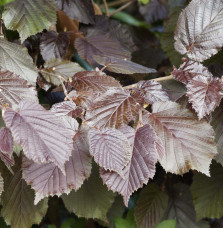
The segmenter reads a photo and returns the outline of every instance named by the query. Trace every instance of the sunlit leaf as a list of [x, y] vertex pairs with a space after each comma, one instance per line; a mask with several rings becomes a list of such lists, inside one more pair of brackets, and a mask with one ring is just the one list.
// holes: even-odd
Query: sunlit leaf
[[169, 99], [169, 97], [167, 93], [160, 83], [153, 80], [149, 80], [147, 81], [142, 81], [138, 82], [137, 87], [135, 91], [133, 89], [133, 97], [141, 96], [143, 99], [143, 103], [152, 104], [155, 102], [162, 101], [168, 101]]
[[[45, 68], [41, 70], [41, 73], [46, 81], [58, 86], [61, 84], [61, 81], [68, 80], [68, 78], [73, 76], [76, 73], [84, 70], [79, 64], [65, 60], [54, 59], [46, 62], [45, 61], [44, 67]], [[61, 77], [61, 80], [58, 78]]]
[[194, 108], [198, 115], [199, 119], [200, 119], [208, 115], [219, 105], [221, 100], [223, 96], [222, 91], [223, 87], [223, 83], [222, 82], [219, 78], [209, 77], [199, 75], [199, 76], [194, 77], [186, 86], [187, 90], [187, 94], [186, 94], [189, 98], [189, 102], [192, 103], [192, 107]]
[[211, 77], [212, 75], [205, 66], [204, 67], [201, 63], [189, 60], [190, 61], [185, 61], [178, 69], [176, 68], [172, 71], [172, 75], [173, 75], [175, 79], [185, 84], [189, 84], [187, 83], [195, 77], [198, 76], [202, 76]]
[[65, 32], [61, 32], [57, 35], [58, 34], [54, 31], [50, 31], [42, 34], [40, 41], [40, 51], [42, 56], [45, 61], [48, 61], [54, 59], [60, 59], [64, 57], [67, 51], [69, 44], [70, 38], [69, 40], [69, 35]]
[[133, 98], [131, 97], [130, 92], [120, 89], [111, 89], [99, 97], [91, 104], [90, 108], [91, 109], [87, 111], [86, 116], [87, 122], [89, 125], [101, 127], [118, 127], [129, 122], [134, 119], [137, 114], [139, 108], [137, 104]]
[[0, 5], [1, 6], [14, 1], [16, 0], [1, 0]]
[[137, 202], [137, 206], [135, 208], [135, 217], [137, 225], [138, 228], [153, 228], [162, 218], [163, 217], [168, 204], [168, 197], [165, 192], [161, 191], [159, 187], [155, 184], [148, 184], [140, 193], [140, 194], [139, 198]]
[[12, 30], [16, 30], [19, 32], [22, 42], [28, 37], [42, 31], [44, 29], [48, 29], [51, 25], [56, 23], [56, 16], [57, 6], [55, 0], [17, 0], [6, 5], [3, 14], [3, 18], [6, 28]]
[[21, 47], [21, 46], [14, 43], [9, 42], [2, 38], [0, 38], [0, 67], [5, 70], [7, 70], [20, 76], [24, 79], [33, 84], [37, 83], [36, 82], [37, 76], [37, 72], [36, 67], [34, 67], [32, 59], [28, 54], [28, 52]]
[[81, 188], [77, 191], [75, 193], [74, 189], [69, 195], [63, 195], [62, 198], [66, 207], [69, 211], [74, 213], [79, 217], [91, 218], [95, 219], [99, 219], [103, 221], [107, 221], [106, 215], [109, 209], [114, 201], [115, 194], [110, 191], [108, 191], [107, 187], [103, 184], [98, 172], [96, 165], [93, 168], [92, 173], [89, 179], [85, 181]]
[[92, 128], [89, 132], [88, 136], [89, 138], [89, 146], [91, 155], [93, 156], [96, 163], [97, 163], [106, 170], [117, 172], [119, 175], [123, 175], [123, 170], [127, 165], [130, 161], [132, 156], [132, 151], [127, 138], [126, 137], [123, 133], [115, 129], [108, 129], [110, 128], [99, 130]]
[[222, 179], [223, 173], [223, 167], [219, 164], [214, 163], [211, 167], [210, 174], [211, 172], [211, 177], [208, 177], [200, 173], [195, 173], [194, 177], [193, 178], [193, 182], [191, 188], [197, 220], [199, 220], [203, 218], [221, 218], [223, 213], [223, 183]]
[[81, 22], [84, 23], [88, 24], [89, 23], [93, 24], [94, 22], [94, 9], [91, 0], [57, 0], [58, 6], [60, 9], [60, 10], [64, 11], [67, 15], [73, 19], [76, 19]]
[[34, 86], [30, 85], [29, 84], [29, 83], [17, 75], [10, 72], [6, 70], [2, 70], [0, 67], [0, 105], [8, 105], [14, 109], [18, 107], [19, 102], [24, 99], [26, 99], [32, 101], [38, 102], [37, 93]]
[[118, 58], [129, 59], [131, 58], [131, 55], [129, 51], [125, 50], [117, 40], [113, 39], [107, 34], [96, 34], [92, 33], [94, 34], [89, 34], [84, 38], [77, 38], [75, 41], [75, 48], [77, 49], [79, 56], [88, 61], [91, 65], [95, 65], [96, 63], [94, 59], [93, 58], [95, 55], [100, 56], [110, 56]]
[[125, 167], [123, 171], [124, 175], [124, 178], [117, 174], [118, 173], [106, 171], [102, 169], [101, 174], [103, 181], [108, 187], [108, 188], [121, 194], [123, 197], [125, 205], [128, 206], [128, 201], [133, 192], [137, 190], [143, 186], [143, 184], [147, 184], [149, 178], [153, 178], [155, 171], [155, 165], [157, 161], [158, 157], [155, 145], [156, 136], [152, 128], [148, 125], [144, 125], [144, 126], [138, 129], [134, 134], [133, 130], [133, 136], [135, 133], [134, 144], [132, 145], [133, 149], [133, 152], [131, 160], [129, 164]]
[[40, 202], [36, 205], [34, 205], [34, 197], [35, 193], [26, 183], [22, 178], [21, 157], [16, 160], [16, 165], [13, 167], [14, 175], [4, 170], [3, 177], [5, 181], [4, 185], [4, 191], [2, 195], [2, 205], [1, 214], [5, 220], [7, 224], [11, 224], [11, 228], [30, 228], [34, 224], [39, 224], [41, 221], [47, 210], [48, 204], [46, 199]]
[[63, 116], [67, 115], [72, 117], [74, 110], [75, 112], [76, 107], [75, 103], [71, 101], [62, 101], [64, 102], [57, 103], [52, 106], [50, 110], [50, 111], [54, 113], [58, 116]]
[[154, 69], [148, 68], [141, 65], [135, 63], [127, 59], [111, 57], [109, 56], [98, 56], [96, 55], [93, 57], [95, 61], [101, 65], [106, 66], [106, 68], [107, 70], [112, 72], [125, 74], [144, 73], [154, 73], [157, 71]]
[[180, 15], [177, 24], [175, 34], [175, 47], [178, 52], [182, 54], [186, 54], [191, 59], [198, 61], [203, 61], [210, 58], [213, 55], [217, 53], [220, 48], [222, 48], [223, 44], [223, 2], [220, 0], [211, 1], [207, 0], [192, 0], [190, 3]]
[[23, 161], [23, 177], [27, 182], [34, 189], [36, 193], [35, 198], [35, 205], [43, 198], [49, 196], [57, 195], [59, 196], [63, 193], [69, 194], [72, 189], [76, 190], [80, 188], [83, 183], [85, 179], [89, 177], [91, 172], [91, 157], [88, 150], [87, 136], [87, 132], [83, 129], [75, 134], [73, 141], [73, 149], [72, 154], [68, 162], [65, 163], [65, 172], [66, 176], [62, 173], [60, 169], [53, 163], [42, 164], [38, 164], [26, 158]]
[[80, 91], [86, 91], [105, 92], [110, 88], [115, 87], [121, 87], [120, 83], [117, 81], [112, 77], [108, 76], [102, 72], [98, 71], [83, 71], [75, 74], [72, 78], [72, 82], [71, 84], [75, 90]]
[[59, 118], [51, 112], [45, 110], [41, 105], [27, 101], [23, 101], [19, 103], [19, 108], [18, 112], [11, 110], [6, 110], [4, 114], [4, 119], [7, 127], [9, 127], [12, 132], [13, 137], [16, 143], [22, 146], [24, 152], [27, 157], [35, 162], [39, 163], [43, 163], [54, 162], [64, 173], [64, 164], [69, 158], [71, 154], [72, 146], [72, 137], [71, 133], [68, 129], [64, 127]]
[[190, 111], [182, 107], [178, 104], [173, 102], [158, 102], [153, 105], [153, 114], [145, 114], [144, 119], [145, 123], [149, 123], [154, 129], [156, 133], [161, 140], [163, 144], [165, 151], [163, 158], [159, 160], [164, 169], [168, 172], [179, 174], [183, 174], [191, 169], [195, 169], [209, 176], [209, 166], [213, 157], [217, 154], [217, 149], [214, 140], [214, 132], [210, 125], [204, 120], [198, 121], [196, 116]]

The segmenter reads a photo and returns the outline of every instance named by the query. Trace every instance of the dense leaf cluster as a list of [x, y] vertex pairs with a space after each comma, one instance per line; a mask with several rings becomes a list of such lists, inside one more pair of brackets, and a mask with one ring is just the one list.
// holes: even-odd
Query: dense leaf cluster
[[[0, 135], [0, 170], [1, 214], [7, 224], [14, 228], [28, 228], [41, 222], [47, 212], [49, 215], [48, 201], [60, 197], [68, 211], [87, 219], [88, 223], [94, 219], [98, 226], [122, 228], [129, 227], [150, 228], [202, 228], [211, 225], [223, 216], [223, 100], [223, 64], [221, 51], [223, 44], [223, 0], [200, 0], [182, 1], [168, 0], [133, 1], [127, 2], [121, 9], [131, 4], [136, 4], [133, 14], [140, 18], [144, 17], [146, 23], [132, 18], [124, 24], [110, 18], [122, 13], [110, 12], [107, 7], [118, 2], [104, 1], [106, 16], [102, 14], [100, 1], [82, 0], [8, 0], [1, 2], [0, 47], [0, 105], [2, 113]], [[160, 33], [159, 27], [165, 20], [165, 31]], [[80, 222], [81, 227], [86, 223], [75, 218], [72, 223]], [[166, 54], [160, 49], [159, 38], [162, 47]], [[132, 16], [125, 14], [125, 19]], [[132, 23], [135, 27], [125, 25]]]

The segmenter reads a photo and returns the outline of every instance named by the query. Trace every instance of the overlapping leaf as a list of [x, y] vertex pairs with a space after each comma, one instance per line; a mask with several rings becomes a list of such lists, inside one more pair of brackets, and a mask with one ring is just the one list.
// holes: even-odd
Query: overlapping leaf
[[117, 81], [112, 77], [108, 76], [102, 72], [98, 71], [82, 71], [84, 72], [79, 72], [75, 74], [72, 78], [72, 82], [71, 84], [75, 90], [80, 91], [88, 91], [90, 90], [96, 92], [106, 92], [109, 88], [114, 87], [121, 87], [119, 82]]
[[90, 108], [91, 109], [87, 111], [86, 116], [87, 122], [89, 125], [101, 127], [114, 127], [118, 128], [120, 126], [129, 122], [134, 119], [138, 112], [139, 108], [139, 107], [133, 98], [131, 97], [130, 92], [124, 90], [120, 88], [121, 89], [113, 89], [109, 90], [105, 93], [99, 97], [91, 104]]
[[58, 116], [62, 116], [67, 115], [72, 117], [74, 110], [75, 112], [76, 107], [75, 103], [71, 101], [65, 101], [58, 103], [54, 104], [50, 110], [50, 111], [54, 113]]
[[194, 77], [187, 85], [187, 94], [186, 94], [189, 98], [189, 102], [192, 103], [192, 106], [198, 114], [199, 119], [201, 119], [207, 115], [208, 115], [219, 105], [221, 100], [223, 96], [222, 91], [223, 87], [223, 83], [222, 82], [219, 78], [209, 77], [199, 75], [199, 76]]
[[115, 129], [106, 129], [98, 130], [94, 128], [90, 130], [88, 135], [89, 139], [89, 146], [91, 155], [93, 156], [96, 163], [97, 163], [106, 170], [113, 171], [119, 174], [119, 175], [123, 175], [123, 170], [131, 160], [132, 152], [131, 148], [129, 144], [128, 140], [123, 133]]
[[28, 37], [42, 31], [44, 29], [48, 29], [51, 25], [56, 23], [56, 16], [57, 6], [55, 0], [17, 0], [6, 5], [3, 14], [3, 19], [5, 24], [8, 29], [12, 30], [16, 30], [19, 32], [22, 42]]
[[15, 174], [13, 175], [6, 171], [2, 174], [5, 180], [4, 187], [4, 191], [2, 195], [2, 205], [1, 214], [5, 220], [7, 224], [10, 224], [12, 228], [30, 228], [34, 224], [39, 224], [41, 221], [47, 210], [48, 205], [47, 202], [48, 200], [46, 199], [40, 202], [36, 205], [34, 205], [34, 191], [26, 183], [24, 179], [22, 179], [21, 158], [16, 160], [16, 165], [12, 168]]
[[[46, 81], [55, 85], [59, 86], [61, 83], [61, 81], [68, 80], [68, 78], [73, 76], [76, 73], [84, 70], [79, 64], [65, 60], [53, 59], [55, 60], [47, 61], [44, 65], [44, 69], [41, 70], [41, 73]], [[61, 80], [58, 78], [61, 77]]]
[[112, 72], [125, 74], [144, 73], [154, 73], [157, 71], [154, 69], [148, 68], [141, 65], [135, 63], [131, 61], [124, 58], [119, 58], [104, 56], [98, 56], [96, 55], [93, 57], [95, 61], [101, 65], [107, 66], [106, 67], [106, 69]]
[[164, 155], [160, 162], [166, 171], [178, 174], [183, 174], [191, 169], [195, 169], [209, 176], [209, 166], [213, 157], [217, 154], [217, 149], [214, 140], [214, 132], [210, 125], [204, 120], [198, 121], [196, 116], [188, 110], [182, 107], [178, 104], [173, 102], [158, 102], [153, 105], [153, 114], [145, 114], [144, 119], [145, 123], [149, 123], [154, 129], [156, 133], [161, 140], [163, 144], [165, 150]]
[[223, 213], [223, 187], [222, 183], [223, 183], [222, 179], [223, 173], [223, 167], [219, 164], [214, 163], [211, 167], [211, 178], [199, 173], [196, 173], [193, 178], [193, 182], [191, 188], [196, 214], [197, 220], [199, 220], [203, 218], [221, 218]]
[[179, 184], [175, 184], [171, 190], [171, 194], [169, 198], [169, 204], [165, 215], [163, 219], [165, 220], [169, 219], [173, 219], [176, 220], [176, 224], [175, 228], [186, 228], [190, 227], [197, 228], [207, 228], [201, 224], [196, 222], [196, 214], [193, 205], [192, 198], [189, 187], [189, 186], [186, 185], [181, 183]]
[[84, 38], [77, 38], [75, 41], [75, 48], [77, 49], [78, 53], [82, 58], [87, 60], [91, 65], [96, 65], [95, 61], [93, 58], [94, 55], [103, 56], [110, 56], [118, 58], [129, 59], [131, 58], [131, 55], [129, 51], [125, 50], [117, 40], [113, 39], [108, 35], [100, 34], [96, 34], [92, 33], [94, 34], [89, 34]]
[[190, 58], [197, 61], [203, 61], [210, 58], [212, 55], [216, 54], [223, 45], [223, 2], [220, 0], [211, 1], [207, 0], [192, 0], [190, 3], [180, 15], [178, 20], [176, 29], [175, 34], [175, 47], [178, 52], [182, 54], [186, 54]]
[[2, 70], [0, 67], [0, 105], [6, 105], [6, 104], [13, 108], [17, 108], [18, 105], [21, 100], [26, 99], [33, 101], [38, 102], [37, 93], [35, 89], [32, 85], [30, 85], [23, 79], [17, 75], [6, 70]]
[[222, 116], [223, 110], [223, 100], [219, 106], [220, 107], [217, 107], [213, 113], [212, 118], [211, 125], [213, 126], [215, 133], [215, 140], [217, 144], [218, 153], [214, 159], [222, 165], [223, 165], [223, 114]]
[[38, 164], [26, 158], [23, 161], [23, 176], [29, 185], [30, 184], [36, 193], [35, 200], [35, 205], [43, 198], [49, 196], [57, 195], [59, 196], [63, 193], [68, 194], [72, 189], [76, 190], [80, 188], [83, 183], [85, 179], [89, 177], [91, 172], [91, 157], [89, 151], [87, 140], [87, 133], [86, 129], [82, 128], [75, 135], [73, 139], [73, 149], [72, 154], [68, 161], [65, 164], [65, 172], [66, 176], [62, 173], [60, 169], [53, 163], [43, 164]]
[[106, 215], [109, 209], [112, 205], [114, 201], [115, 195], [115, 194], [110, 191], [108, 191], [107, 187], [103, 184], [98, 172], [96, 165], [94, 165], [92, 171], [92, 173], [90, 177], [87, 181], [85, 181], [81, 188], [77, 191], [75, 193], [74, 189], [69, 195], [65, 195], [65, 193], [62, 197], [63, 201], [66, 207], [69, 211], [74, 213], [79, 217], [91, 218], [95, 219], [99, 219], [103, 221], [107, 221]]
[[176, 68], [172, 71], [172, 75], [173, 75], [175, 79], [185, 84], [189, 84], [187, 83], [194, 78], [194, 77], [199, 76], [211, 77], [212, 75], [208, 70], [208, 69], [201, 64], [201, 63], [189, 60], [190, 61], [185, 61], [178, 69]]
[[160, 101], [168, 101], [169, 99], [169, 97], [167, 93], [160, 83], [157, 82], [153, 80], [149, 80], [147, 81], [142, 81], [138, 82], [137, 87], [133, 94], [133, 97], [137, 99], [137, 100], [141, 98], [142, 98], [143, 103], [152, 104], [155, 102]]
[[12, 174], [14, 174], [13, 170], [10, 168], [15, 164], [15, 160], [14, 159], [13, 154], [8, 154], [0, 152], [0, 157], [2, 161], [3, 161], [5, 165], [9, 170]]
[[138, 226], [136, 227], [141, 228], [153, 228], [162, 218], [163, 217], [168, 204], [168, 197], [165, 192], [162, 192], [159, 187], [155, 184], [149, 184], [140, 192], [140, 196], [137, 202], [137, 205], [135, 209], [135, 218]]
[[0, 134], [0, 151], [6, 154], [8, 154], [12, 155], [13, 151], [13, 139], [11, 133], [9, 129], [5, 127], [3, 127], [2, 129], [1, 127]]
[[118, 173], [106, 171], [102, 169], [101, 172], [101, 176], [105, 184], [113, 191], [119, 192], [123, 197], [125, 205], [128, 206], [128, 201], [132, 193], [137, 190], [143, 186], [143, 184], [147, 184], [149, 178], [153, 178], [155, 171], [155, 165], [157, 161], [158, 157], [155, 145], [156, 137], [155, 133], [152, 128], [148, 125], [144, 125], [144, 126], [140, 128], [135, 132], [133, 130], [133, 135], [135, 134], [134, 144], [132, 145], [133, 149], [132, 159], [129, 164], [125, 167], [123, 171], [124, 175], [124, 178], [117, 174]]
[[2, 38], [0, 38], [0, 66], [2, 69], [7, 70], [20, 76], [24, 79], [33, 84], [37, 83], [36, 82], [37, 76], [37, 71], [33, 64], [32, 58], [29, 56], [27, 51], [26, 51], [20, 46], [14, 43], [9, 42]]
[[91, 0], [81, 0], [83, 1], [75, 0], [57, 0], [58, 7], [63, 11], [70, 17], [73, 19], [76, 19], [81, 22], [84, 23], [88, 24], [89, 23], [93, 24], [94, 22], [94, 9]]
[[4, 181], [1, 174], [0, 175], [0, 197], [4, 189]]
[[4, 114], [4, 119], [7, 127], [9, 127], [12, 132], [13, 137], [16, 143], [22, 146], [25, 154], [28, 158], [38, 163], [44, 163], [53, 162], [65, 173], [64, 166], [65, 163], [68, 159], [71, 154], [72, 146], [72, 137], [71, 133], [52, 112], [46, 111], [41, 105], [27, 101], [23, 101], [19, 103], [19, 108], [18, 112], [11, 110], [6, 110]]
[[40, 48], [41, 54], [44, 60], [47, 61], [54, 59], [60, 59], [64, 57], [67, 51], [69, 44], [70, 38], [69, 40], [69, 35], [65, 32], [61, 32], [57, 35], [58, 34], [54, 31], [50, 31], [46, 33], [44, 33], [41, 37], [40, 44]]

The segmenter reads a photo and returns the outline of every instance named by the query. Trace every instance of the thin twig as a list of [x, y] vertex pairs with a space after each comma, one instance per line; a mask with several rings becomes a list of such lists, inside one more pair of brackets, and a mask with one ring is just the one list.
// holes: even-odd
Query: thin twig
[[65, 99], [67, 99], [73, 102], [73, 101], [69, 96], [64, 84], [61, 76], [58, 77], [59, 79], [65, 95], [66, 96]]
[[126, 8], [136, 1], [137, 0], [134, 0], [130, 1], [125, 4], [111, 13], [109, 17], [113, 17], [112, 16]]
[[[173, 76], [174, 75], [169, 75], [169, 76], [162, 77], [153, 79], [150, 79], [158, 82], [165, 81], [174, 79]], [[126, 89], [132, 89], [137, 87], [137, 83], [123, 87]]]
[[106, 16], [110, 17], [109, 16], [109, 12], [108, 7], [106, 0], [103, 0], [104, 6], [105, 6]]

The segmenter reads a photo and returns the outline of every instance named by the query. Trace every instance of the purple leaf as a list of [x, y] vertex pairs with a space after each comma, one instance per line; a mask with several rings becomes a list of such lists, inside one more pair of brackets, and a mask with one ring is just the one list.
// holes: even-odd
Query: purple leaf
[[59, 116], [63, 116], [67, 115], [72, 117], [73, 113], [75, 110], [77, 108], [75, 103], [71, 101], [62, 101], [64, 102], [57, 103], [52, 106], [50, 110], [51, 112], [55, 113], [55, 115]]
[[206, 67], [205, 67], [200, 63], [193, 61], [185, 61], [179, 68], [179, 69], [174, 68], [172, 74], [176, 80], [177, 80], [185, 84], [186, 84], [192, 79], [197, 76], [201, 75], [202, 76], [210, 77], [212, 74], [210, 73]]
[[201, 119], [207, 115], [208, 115], [219, 105], [222, 98], [222, 94], [223, 84], [221, 80], [219, 78], [209, 77], [199, 75], [199, 76], [194, 77], [187, 85], [187, 94], [186, 94], [189, 98], [189, 102], [192, 103], [192, 107], [194, 108], [198, 115], [199, 119]]
[[102, 34], [89, 34], [84, 38], [77, 38], [75, 41], [75, 47], [77, 50], [80, 57], [86, 60], [92, 65], [96, 65], [96, 63], [94, 59], [93, 60], [93, 56], [97, 55], [98, 56], [110, 56], [118, 58], [129, 59], [131, 59], [131, 54], [130, 52], [125, 50], [118, 41], [112, 38], [107, 34], [106, 35]]
[[218, 52], [222, 48], [223, 44], [223, 4], [222, 0], [217, 0], [213, 1], [207, 0], [192, 0], [188, 6], [183, 10], [179, 17], [176, 28], [175, 33], [175, 48], [178, 52], [182, 54], [186, 54], [189, 58], [200, 62], [210, 58], [210, 57]]
[[86, 179], [90, 176], [91, 170], [91, 157], [89, 151], [87, 140], [87, 130], [83, 128], [75, 134], [73, 141], [73, 150], [71, 156], [65, 165], [65, 172], [66, 176], [62, 173], [60, 169], [53, 163], [42, 164], [38, 164], [24, 157], [23, 164], [23, 176], [29, 185], [30, 184], [36, 193], [35, 200], [35, 205], [43, 198], [49, 196], [57, 195], [59, 196], [63, 193], [68, 194], [72, 189], [76, 190], [80, 188], [84, 181]]
[[131, 160], [132, 152], [131, 148], [127, 139], [123, 133], [115, 129], [105, 129], [101, 130], [101, 131], [94, 128], [90, 130], [88, 135], [89, 139], [90, 154], [94, 157], [95, 162], [97, 163], [106, 170], [117, 172], [118, 174], [122, 176], [123, 174], [123, 170]]
[[119, 175], [117, 173], [113, 172], [106, 171], [102, 169], [101, 174], [103, 181], [108, 187], [110, 189], [119, 193], [123, 196], [125, 205], [128, 206], [128, 201], [132, 193], [137, 190], [143, 186], [143, 184], [147, 184], [149, 178], [153, 178], [155, 171], [155, 165], [157, 161], [158, 157], [155, 145], [156, 137], [155, 133], [152, 128], [148, 125], [144, 125], [144, 126], [138, 129], [135, 133], [135, 138], [133, 148], [133, 152], [131, 160], [129, 164], [125, 167], [123, 171], [124, 175], [124, 179]]
[[141, 74], [151, 73], [155, 73], [156, 71], [155, 69], [149, 68], [143, 66], [133, 62], [125, 58], [119, 58], [111, 56], [100, 56], [96, 55], [93, 57], [95, 61], [101, 65], [106, 66], [106, 69], [109, 71], [117, 73], [126, 74], [143, 73]]
[[213, 157], [215, 156], [217, 152], [216, 145], [214, 141], [214, 134], [213, 130], [209, 124], [204, 120], [198, 121], [196, 115], [195, 115], [187, 109], [183, 108], [179, 104], [172, 102], [158, 102], [153, 105], [153, 114], [147, 114], [143, 116], [143, 121], [150, 124], [154, 129], [158, 137], [160, 138], [164, 148], [164, 157], [159, 160], [164, 169], [168, 172], [179, 174], [183, 174], [191, 169], [197, 170], [209, 176], [209, 166]]
[[64, 57], [67, 51], [69, 44], [69, 36], [66, 32], [62, 32], [57, 35], [55, 31], [50, 31], [46, 33], [44, 33], [41, 37], [40, 44], [40, 48], [41, 54], [44, 60], [47, 61], [54, 59], [60, 59]]
[[7, 127], [9, 127], [12, 132], [13, 137], [16, 143], [22, 146], [25, 154], [28, 158], [38, 163], [45, 163], [52, 162], [56, 164], [63, 172], [65, 172], [64, 167], [65, 162], [68, 160], [71, 154], [72, 146], [72, 136], [70, 131], [64, 127], [58, 117], [51, 112], [45, 110], [41, 105], [27, 101], [22, 101], [19, 105], [19, 110], [16, 112], [12, 110], [6, 110], [4, 114], [4, 119]]
[[72, 78], [72, 82], [71, 84], [76, 91], [89, 91], [89, 90], [97, 92], [105, 92], [109, 89], [107, 88], [117, 87], [121, 87], [120, 83], [117, 81], [112, 77], [108, 76], [102, 72], [98, 71], [83, 71], [75, 74]]
[[[167, 93], [160, 83], [153, 80], [149, 80], [147, 81], [142, 81], [138, 82], [137, 86], [138, 90], [140, 90], [142, 94], [144, 99], [144, 103], [151, 104], [158, 101], [168, 101], [169, 99], [169, 97]], [[134, 92], [133, 95], [134, 97]]]
[[57, 0], [57, 2], [59, 9], [65, 12], [70, 18], [75, 19], [83, 23], [89, 24], [88, 23], [94, 24], [94, 9], [91, 0]]
[[105, 93], [99, 97], [91, 104], [90, 109], [91, 110], [87, 110], [86, 115], [87, 123], [92, 126], [103, 127], [111, 127], [111, 128], [115, 127], [117, 128], [121, 126], [121, 125], [128, 124], [131, 120], [135, 119], [136, 115], [138, 114], [139, 106], [136, 102], [131, 96], [129, 91], [126, 91], [120, 88], [121, 89], [113, 89], [109, 90]]
[[17, 108], [18, 105], [21, 100], [26, 99], [33, 101], [38, 102], [37, 93], [34, 87], [34, 86], [28, 84], [28, 82], [19, 76], [8, 71], [7, 70], [5, 71], [0, 68], [0, 105], [4, 105], [8, 104], [9, 106], [13, 108]]
[[5, 127], [3, 127], [2, 129], [1, 127], [0, 134], [0, 151], [6, 154], [12, 155], [13, 151], [13, 140], [12, 135], [9, 129]]

